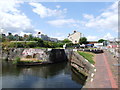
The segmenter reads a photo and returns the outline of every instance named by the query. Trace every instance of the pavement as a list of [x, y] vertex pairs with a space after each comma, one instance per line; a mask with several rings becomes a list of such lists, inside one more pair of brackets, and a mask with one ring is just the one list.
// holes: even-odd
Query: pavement
[[118, 79], [119, 75], [119, 72], [118, 72], [120, 68], [119, 62], [118, 62], [120, 59], [119, 60], [116, 56], [115, 58], [114, 55], [108, 51], [105, 51], [106, 58], [108, 59], [108, 63], [110, 67], [111, 71], [113, 75], [113, 77], [116, 82], [117, 86], [119, 86], [120, 88], [120, 84], [118, 84], [118, 80], [120, 79]]
[[95, 57], [96, 65], [95, 63], [96, 71], [92, 81], [89, 81], [87, 84], [87, 88], [118, 88], [118, 86], [113, 74], [113, 73], [109, 64], [110, 64], [109, 61], [110, 61], [107, 54], [106, 55], [106, 51], [105, 53], [98, 54], [97, 53]]

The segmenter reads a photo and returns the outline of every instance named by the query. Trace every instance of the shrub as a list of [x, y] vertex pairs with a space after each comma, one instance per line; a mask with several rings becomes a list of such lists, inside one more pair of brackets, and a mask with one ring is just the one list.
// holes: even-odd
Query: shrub
[[21, 48], [25, 46], [24, 43], [25, 42], [10, 42], [8, 47], [13, 48], [18, 47], [16, 48]]
[[61, 42], [66, 43], [70, 43], [73, 42], [68, 39], [65, 39]]
[[32, 48], [37, 46], [39, 44], [36, 42], [26, 42], [26, 47]]
[[64, 43], [58, 42], [57, 45], [57, 47], [63, 47]]
[[20, 57], [16, 57], [14, 61], [13, 59], [13, 64], [18, 64], [16, 63], [20, 62]]

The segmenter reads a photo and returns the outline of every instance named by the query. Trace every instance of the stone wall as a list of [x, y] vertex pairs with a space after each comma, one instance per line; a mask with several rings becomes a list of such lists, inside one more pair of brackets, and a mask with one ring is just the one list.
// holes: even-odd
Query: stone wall
[[96, 72], [96, 69], [94, 65], [89, 62], [87, 61], [89, 60], [87, 60], [80, 55], [76, 52], [73, 52], [71, 59], [71, 66], [76, 69], [77, 72], [82, 74], [87, 77], [86, 82], [83, 87], [83, 88], [87, 88], [85, 87], [89, 84], [87, 83], [93, 80], [94, 73]]
[[39, 49], [25, 48], [27, 49], [23, 48], [19, 48], [15, 49], [16, 48], [11, 48], [7, 50], [2, 50], [2, 52], [0, 53], [2, 53], [0, 57], [3, 59], [11, 60], [15, 60], [16, 57], [27, 58], [25, 57], [37, 58], [39, 60], [44, 60], [48, 62], [54, 63], [55, 62], [60, 62], [69, 60], [72, 54], [72, 50], [70, 49], [67, 50], [63, 49]]
[[1, 53], [0, 58], [3, 59], [10, 60], [14, 60], [17, 56], [21, 57], [22, 55], [22, 53], [24, 49], [22, 48], [16, 48], [18, 49], [12, 48], [8, 48], [10, 49], [5, 49], [1, 50]]
[[90, 73], [94, 72], [94, 65], [88, 62], [88, 60], [87, 60], [80, 55], [76, 52], [73, 52], [71, 59], [71, 66], [73, 67], [79, 72], [86, 76], [89, 76]]
[[58, 62], [67, 61], [68, 59], [64, 49], [52, 49], [49, 55], [49, 60], [52, 62]]
[[10, 60], [15, 60], [16, 57], [27, 58], [25, 57], [30, 56], [32, 58], [37, 58], [39, 60], [43, 60], [50, 63], [55, 63], [60, 62], [67, 61], [69, 60], [72, 67], [73, 67], [81, 73], [86, 76], [90, 75], [88, 74], [91, 73], [93, 69], [93, 65], [91, 64], [85, 59], [81, 56], [75, 51], [72, 49], [36, 49], [28, 48], [24, 49], [26, 48], [20, 48], [14, 49], [10, 48], [12, 49], [2, 51], [2, 58], [4, 58]]

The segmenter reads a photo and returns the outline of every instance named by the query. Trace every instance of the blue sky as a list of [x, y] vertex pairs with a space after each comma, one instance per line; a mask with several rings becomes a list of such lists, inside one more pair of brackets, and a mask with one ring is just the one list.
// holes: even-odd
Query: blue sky
[[67, 38], [68, 34], [73, 32], [75, 30], [80, 32], [85, 35], [84, 36], [88, 38], [88, 40], [97, 40], [101, 38], [107, 39], [111, 39], [118, 36], [117, 35], [118, 31], [117, 30], [117, 2], [21, 2], [14, 0], [12, 0], [5, 8], [4, 5], [9, 1], [5, 2], [7, 0], [3, 1], [0, 1], [0, 14], [1, 12], [0, 19], [1, 19], [0, 24], [1, 31], [6, 32], [11, 32], [14, 34], [18, 33], [20, 35], [33, 33], [31, 34], [36, 35], [38, 31], [42, 32], [43, 34], [47, 34], [48, 36], [56, 38], [61, 39]]

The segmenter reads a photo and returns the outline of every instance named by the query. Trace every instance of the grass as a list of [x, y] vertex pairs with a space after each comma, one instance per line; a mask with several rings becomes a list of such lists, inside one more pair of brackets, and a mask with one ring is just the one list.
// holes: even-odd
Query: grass
[[13, 59], [13, 64], [17, 64], [20, 60], [20, 57], [16, 57], [14, 61]]
[[35, 58], [24, 58], [16, 57], [14, 61], [13, 59], [13, 64], [16, 64], [20, 62], [28, 63], [37, 62], [42, 62], [46, 60], [38, 60]]
[[[46, 47], [33, 47], [36, 49], [49, 49]], [[51, 49], [61, 49], [63, 47], [57, 47], [55, 48], [48, 48]]]
[[39, 60], [36, 58], [21, 58], [20, 62], [42, 62], [46, 60]]
[[94, 56], [94, 54], [87, 52], [78, 51], [78, 53], [90, 62], [90, 63], [95, 64], [95, 61], [93, 60]]
[[44, 47], [34, 47], [34, 49], [47, 49]]
[[25, 61], [18, 61], [21, 62], [25, 62], [27, 63], [32, 62], [43, 62], [43, 60], [38, 60], [34, 61], [29, 60]]

